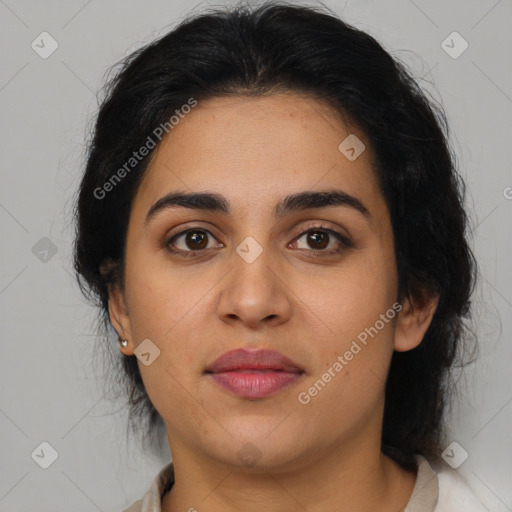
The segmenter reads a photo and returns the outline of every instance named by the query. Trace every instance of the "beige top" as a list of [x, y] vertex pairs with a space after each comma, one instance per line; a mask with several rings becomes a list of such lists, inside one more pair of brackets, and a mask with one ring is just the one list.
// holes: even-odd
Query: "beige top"
[[[433, 471], [425, 458], [421, 456], [417, 456], [418, 466], [417, 478], [409, 503], [403, 512], [442, 512], [446, 509], [437, 507], [439, 492], [437, 474]], [[174, 481], [174, 469], [171, 461], [161, 469], [154, 479], [149, 489], [141, 500], [135, 502], [128, 508], [122, 512], [161, 512], [161, 505], [164, 494], [171, 488]], [[484, 511], [484, 508], [477, 508], [474, 510]], [[456, 512], [456, 511], [450, 508], [450, 512]]]

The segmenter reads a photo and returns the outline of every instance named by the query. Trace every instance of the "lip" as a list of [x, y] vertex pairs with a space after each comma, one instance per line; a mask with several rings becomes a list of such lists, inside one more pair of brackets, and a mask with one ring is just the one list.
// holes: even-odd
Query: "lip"
[[244, 398], [262, 398], [272, 395], [296, 382], [304, 374], [304, 370], [295, 364], [292, 360], [273, 350], [263, 349], [254, 350], [236, 349], [225, 353], [213, 362], [205, 371], [208, 377], [219, 386], [237, 396]]

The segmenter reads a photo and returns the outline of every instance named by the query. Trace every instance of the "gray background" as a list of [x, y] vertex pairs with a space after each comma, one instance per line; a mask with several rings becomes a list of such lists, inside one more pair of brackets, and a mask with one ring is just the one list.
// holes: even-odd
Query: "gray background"
[[[101, 367], [93, 363], [95, 312], [82, 298], [71, 276], [72, 204], [82, 169], [85, 132], [97, 108], [96, 95], [108, 67], [143, 44], [164, 33], [195, 6], [195, 11], [212, 4], [181, 1], [54, 1], [0, 0], [1, 73], [0, 77], [1, 151], [0, 221], [2, 242], [0, 273], [1, 348], [0, 365], [0, 511], [119, 511], [141, 497], [160, 468], [170, 459], [168, 447], [158, 456], [140, 450], [125, 434], [126, 412], [123, 404], [106, 401]], [[460, 381], [460, 396], [450, 416], [451, 435], [470, 455], [458, 469], [492, 510], [512, 510], [512, 447], [510, 431], [512, 426], [511, 345], [512, 292], [511, 245], [512, 183], [511, 163], [512, 77], [510, 57], [512, 38], [512, 4], [510, 0], [452, 1], [397, 0], [375, 1], [352, 0], [345, 2], [325, 1], [349, 22], [373, 35], [395, 56], [407, 63], [425, 90], [444, 105], [453, 132], [452, 143], [468, 187], [475, 253], [481, 264], [481, 281], [473, 300], [477, 309], [472, 326], [481, 338], [480, 357]], [[35, 463], [30, 454], [45, 440], [58, 451], [58, 459], [45, 471]], [[440, 44], [455, 30], [470, 44], [459, 58], [451, 58]], [[60, 46], [48, 59], [42, 59], [30, 45], [45, 30]], [[41, 262], [42, 237], [49, 238], [58, 251]]]

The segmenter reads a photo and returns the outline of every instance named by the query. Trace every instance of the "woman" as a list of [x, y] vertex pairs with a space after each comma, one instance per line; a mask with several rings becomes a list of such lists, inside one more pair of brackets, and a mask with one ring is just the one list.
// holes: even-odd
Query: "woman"
[[173, 459], [159, 472], [143, 499], [134, 503], [128, 511], [293, 511], [300, 510], [409, 511], [485, 510], [467, 486], [440, 464], [440, 455], [448, 443], [443, 434], [443, 409], [449, 398], [449, 371], [461, 348], [476, 268], [467, 240], [462, 182], [455, 168], [443, 111], [430, 103], [401, 63], [394, 60], [371, 36], [318, 9], [271, 3], [255, 9], [245, 6], [200, 14], [128, 57], [112, 81], [98, 115], [76, 211], [75, 266], [83, 292], [96, 296], [106, 325], [117, 330], [133, 419], [148, 418], [150, 431], [163, 422]]

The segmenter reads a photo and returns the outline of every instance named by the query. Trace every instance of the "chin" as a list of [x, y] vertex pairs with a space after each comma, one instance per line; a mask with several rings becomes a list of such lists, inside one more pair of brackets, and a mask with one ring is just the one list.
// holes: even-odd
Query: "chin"
[[[208, 449], [212, 457], [227, 465], [249, 470], [253, 472], [266, 471], [288, 471], [297, 467], [297, 462], [305, 455], [298, 451], [298, 445], [299, 434], [285, 433], [275, 430], [279, 422], [274, 422], [272, 427], [264, 430], [255, 425], [251, 428], [246, 430], [240, 430], [231, 438], [224, 438], [222, 442], [217, 442]], [[276, 431], [267, 435], [272, 429]]]

